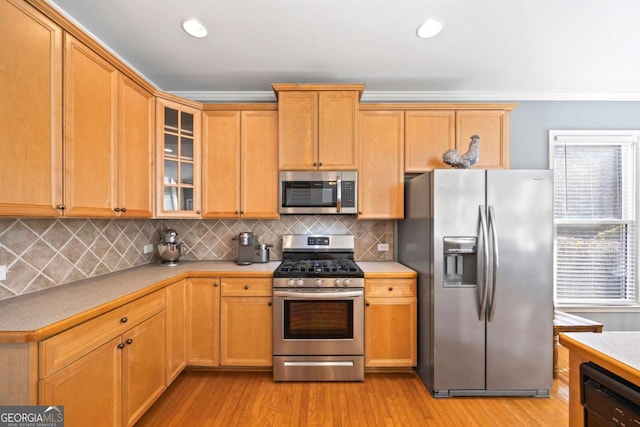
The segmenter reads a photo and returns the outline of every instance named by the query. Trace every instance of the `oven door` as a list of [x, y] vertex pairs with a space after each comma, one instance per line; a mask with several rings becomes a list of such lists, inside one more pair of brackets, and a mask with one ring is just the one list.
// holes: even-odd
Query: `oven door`
[[273, 310], [274, 321], [273, 342], [274, 355], [362, 355], [364, 351], [364, 304], [363, 289], [359, 288], [343, 289], [275, 290]]

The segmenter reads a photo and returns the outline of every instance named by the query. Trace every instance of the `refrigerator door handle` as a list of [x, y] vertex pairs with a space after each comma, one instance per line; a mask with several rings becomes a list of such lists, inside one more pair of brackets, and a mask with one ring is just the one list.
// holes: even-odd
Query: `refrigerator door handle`
[[487, 304], [487, 290], [489, 278], [488, 279], [489, 265], [489, 251], [487, 239], [488, 238], [487, 227], [487, 219], [485, 213], [485, 209], [484, 205], [479, 205], [480, 219], [480, 225], [482, 237], [482, 249], [483, 253], [482, 258], [482, 290], [480, 311], [479, 318], [480, 321], [485, 321]]
[[496, 297], [497, 279], [499, 263], [499, 254], [495, 213], [493, 206], [489, 206], [489, 212], [488, 220], [489, 228], [492, 238], [493, 255], [492, 282], [491, 298], [489, 304], [489, 314], [488, 321], [492, 321], [495, 313], [496, 303]]

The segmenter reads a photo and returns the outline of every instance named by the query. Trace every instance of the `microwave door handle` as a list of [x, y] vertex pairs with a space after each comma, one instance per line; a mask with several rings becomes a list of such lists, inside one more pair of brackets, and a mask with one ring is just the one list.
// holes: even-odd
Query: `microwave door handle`
[[341, 179], [340, 175], [337, 179], [336, 184], [337, 188], [337, 192], [336, 209], [339, 214], [341, 211]]

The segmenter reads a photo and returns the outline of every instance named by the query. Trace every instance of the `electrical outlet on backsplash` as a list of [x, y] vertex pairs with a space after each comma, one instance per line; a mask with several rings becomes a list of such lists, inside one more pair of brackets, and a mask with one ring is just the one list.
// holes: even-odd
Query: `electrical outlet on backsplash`
[[[286, 234], [353, 234], [355, 238], [355, 259], [361, 261], [390, 261], [394, 259], [394, 220], [356, 220], [354, 216], [284, 215], [278, 220], [216, 220], [88, 219], [0, 219], [0, 265], [7, 265], [6, 279], [0, 282], [0, 300], [72, 282], [154, 262], [156, 257], [155, 251], [146, 254], [143, 247], [157, 244], [163, 229], [172, 228], [177, 231], [184, 248], [182, 260], [233, 260], [232, 238], [245, 231], [251, 231], [260, 238], [261, 243], [271, 244], [271, 260], [280, 260], [282, 256], [281, 235]], [[389, 251], [383, 252], [377, 250], [378, 244], [389, 244]]]

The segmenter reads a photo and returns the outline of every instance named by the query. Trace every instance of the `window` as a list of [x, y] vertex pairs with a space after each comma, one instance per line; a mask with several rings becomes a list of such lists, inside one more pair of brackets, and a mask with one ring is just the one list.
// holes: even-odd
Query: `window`
[[637, 217], [636, 212], [637, 194], [637, 146], [640, 139], [640, 131], [550, 131], [550, 164], [554, 171], [554, 226], [555, 236], [554, 281], [556, 304], [605, 305], [635, 304], [637, 300], [636, 272], [637, 262]]

